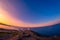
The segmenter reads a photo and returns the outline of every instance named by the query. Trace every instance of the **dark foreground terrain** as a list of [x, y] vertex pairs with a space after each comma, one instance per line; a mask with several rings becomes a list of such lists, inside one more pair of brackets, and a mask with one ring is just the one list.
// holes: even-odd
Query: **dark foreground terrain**
[[60, 36], [44, 36], [39, 34], [35, 32], [30, 30], [26, 30], [22, 31], [23, 30], [18, 31], [14, 30], [5, 30], [1, 29], [0, 32], [0, 40], [60, 40]]
[[[59, 35], [54, 35], [54, 36], [47, 36], [47, 35], [42, 35], [37, 33], [37, 32], [31, 30], [19, 30], [18, 32], [17, 30], [4, 29], [0, 28], [0, 40], [60, 40], [60, 36]], [[0, 25], [3, 25], [3, 26], [0, 26], [0, 27], [3, 27], [4, 26], [5, 28], [6, 26], [11, 27], [11, 25], [2, 24], [1, 22]], [[57, 29], [56, 27], [60, 27], [60, 26], [56, 26], [56, 25], [52, 27], [55, 27]], [[59, 30], [58, 31], [60, 32]], [[60, 24], [59, 25], [60, 25]], [[48, 28], [47, 28], [48, 29]], [[59, 28], [58, 29], [59, 29]], [[37, 29], [36, 29], [37, 30]], [[57, 33], [57, 32], [56, 33]]]

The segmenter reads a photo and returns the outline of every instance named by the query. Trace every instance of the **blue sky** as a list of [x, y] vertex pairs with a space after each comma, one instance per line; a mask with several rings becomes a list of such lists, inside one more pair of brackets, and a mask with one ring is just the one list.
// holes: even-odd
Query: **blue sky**
[[[58, 0], [9, 0], [7, 1], [11, 4], [13, 4], [13, 6], [17, 9], [15, 10], [19, 13], [13, 13], [15, 17], [16, 17], [20, 20], [22, 20], [26, 22], [37, 23], [42, 23], [50, 21], [58, 20], [60, 17], [60, 1]], [[15, 14], [16, 14], [16, 15], [15, 16]]]

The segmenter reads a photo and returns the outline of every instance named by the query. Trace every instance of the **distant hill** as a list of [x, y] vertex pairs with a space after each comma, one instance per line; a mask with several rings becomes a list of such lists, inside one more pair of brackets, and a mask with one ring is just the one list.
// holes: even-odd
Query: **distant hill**
[[[11, 31], [17, 31], [17, 30], [13, 30], [13, 29], [6, 29], [6, 28], [1, 28], [2, 26], [5, 27], [8, 26], [8, 27], [14, 27], [10, 25], [4, 24], [3, 23], [0, 23], [0, 32], [11, 32]], [[1, 26], [1, 25], [3, 25]]]
[[0, 23], [0, 25], [11, 26], [13, 25], [3, 24], [5, 23]]
[[[19, 27], [15, 26], [2, 23], [0, 23], [0, 29], [5, 29], [12, 30], [19, 30], [17, 29], [21, 27]], [[6, 28], [4, 28], [4, 27], [5, 27]]]

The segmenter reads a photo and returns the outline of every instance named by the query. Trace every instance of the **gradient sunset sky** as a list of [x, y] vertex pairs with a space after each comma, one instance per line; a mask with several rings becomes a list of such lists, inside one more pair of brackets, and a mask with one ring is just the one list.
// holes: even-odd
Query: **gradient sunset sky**
[[0, 0], [0, 22], [11, 25], [17, 26], [21, 26], [28, 27], [28, 26], [30, 27], [34, 27], [41, 26], [39, 27], [43, 26], [52, 25], [58, 23], [60, 23], [60, 1], [58, 0]]

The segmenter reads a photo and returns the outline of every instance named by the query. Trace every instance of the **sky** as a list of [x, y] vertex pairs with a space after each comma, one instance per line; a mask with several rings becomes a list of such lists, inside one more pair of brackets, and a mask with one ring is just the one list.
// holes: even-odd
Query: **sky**
[[[49, 21], [55, 20], [59, 18], [60, 14], [60, 2], [56, 0], [44, 0], [46, 1], [42, 0], [18, 0], [14, 1], [7, 1], [14, 5], [18, 13], [15, 13], [18, 15], [16, 15], [18, 19], [21, 19], [26, 22], [39, 23], [43, 23]], [[21, 17], [20, 18], [20, 16], [21, 16]]]
[[[22, 19], [23, 21], [35, 23], [44, 23], [45, 22], [54, 20], [59, 19], [60, 13], [60, 2], [56, 0], [44, 0], [46, 1], [42, 0], [19, 0], [15, 1], [8, 1], [12, 4], [13, 4], [18, 12], [17, 15], [18, 19]], [[21, 13], [21, 14], [20, 15], [20, 13]], [[20, 18], [20, 16], [21, 16], [21, 17]]]
[[38, 27], [39, 25], [39, 27], [52, 25], [58, 23], [60, 23], [60, 1], [58, 0], [0, 0], [0, 22], [11, 25], [25, 27]]

